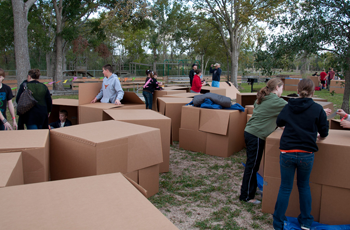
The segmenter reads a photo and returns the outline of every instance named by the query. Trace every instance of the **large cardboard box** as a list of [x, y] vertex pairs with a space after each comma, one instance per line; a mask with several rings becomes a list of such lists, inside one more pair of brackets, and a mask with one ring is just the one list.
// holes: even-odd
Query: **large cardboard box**
[[296, 92], [298, 88], [298, 84], [300, 80], [301, 79], [296, 79], [288, 78], [290, 79], [285, 79], [285, 83], [284, 90], [289, 91], [294, 91]]
[[226, 96], [226, 89], [224, 88], [211, 87], [207, 86], [204, 86], [202, 87], [200, 92], [203, 94], [211, 92], [210, 93], [220, 94], [218, 95]]
[[186, 92], [190, 92], [190, 87], [182, 86], [169, 86], [162, 88], [166, 91], [173, 90], [185, 90]]
[[55, 122], [55, 121], [59, 120], [59, 111], [64, 110], [66, 110], [68, 113], [68, 117], [67, 119], [71, 121], [73, 125], [79, 124], [78, 116], [78, 112], [79, 100], [77, 99], [54, 99], [53, 102], [52, 110], [49, 119], [49, 123]]
[[[50, 133], [51, 145], [50, 144], [51, 154], [50, 162], [51, 170], [51, 179], [56, 180], [73, 178], [111, 173], [117, 172], [128, 173], [158, 165], [163, 162], [160, 134], [160, 130], [149, 127], [111, 120], [111, 121], [96, 122], [92, 123], [52, 130]], [[158, 187], [153, 189], [152, 185], [158, 184], [159, 177], [159, 168], [156, 168], [157, 172], [155, 178], [148, 178], [154, 182], [149, 187], [143, 186], [147, 190], [158, 191]], [[155, 194], [147, 194], [151, 196]]]
[[16, 185], [20, 185], [24, 183], [23, 178], [23, 171], [22, 156], [21, 152], [14, 152], [10, 153], [1, 153], [0, 156], [0, 188], [10, 186]]
[[257, 98], [257, 93], [237, 93], [236, 102], [237, 103], [241, 105], [243, 107], [245, 107], [247, 105], [253, 105], [255, 102]]
[[307, 78], [312, 80], [314, 84], [315, 87], [318, 87], [320, 84], [320, 80], [318, 76], [308, 76]]
[[335, 93], [340, 94], [344, 94], [345, 84], [345, 80], [331, 80], [330, 87], [330, 92], [334, 91]]
[[162, 96], [164, 97], [168, 97], [183, 98], [194, 98], [194, 96], [199, 95], [201, 94], [193, 93], [180, 93], [178, 94], [172, 94]]
[[314, 101], [319, 104], [324, 108], [322, 109], [324, 109], [328, 108], [332, 110], [333, 111], [334, 111], [334, 107], [332, 102], [328, 102], [318, 101]]
[[253, 114], [254, 106], [255, 105], [246, 105], [245, 108], [247, 110], [247, 114]]
[[158, 105], [159, 107], [158, 99], [159, 97], [163, 97], [165, 95], [178, 94], [182, 94], [187, 92], [187, 89], [183, 89], [180, 87], [167, 87], [163, 90], [156, 90], [153, 95], [153, 99], [152, 108], [154, 111], [159, 111]]
[[156, 128], [160, 129], [161, 137], [161, 141], [163, 157], [163, 162], [159, 166], [159, 172], [163, 173], [169, 171], [169, 161], [170, 145], [171, 123], [171, 119], [152, 110], [128, 110], [112, 109], [110, 110], [105, 110], [104, 120], [113, 120], [126, 122]]
[[247, 123], [252, 116], [252, 114], [247, 114]]
[[[244, 113], [237, 110], [216, 110], [206, 109], [189, 106], [184, 106], [182, 109], [181, 128], [183, 129], [182, 134], [190, 135], [190, 132], [186, 132], [183, 130], [188, 130], [197, 131], [192, 133], [202, 136], [197, 138], [202, 139], [204, 135], [201, 135], [198, 131], [206, 133], [206, 144], [205, 153], [211, 155], [223, 157], [228, 157], [244, 148], [244, 131], [247, 115], [246, 110]], [[192, 143], [193, 146], [187, 150], [199, 149], [196, 145], [202, 146], [203, 140], [199, 143]], [[189, 140], [185, 143], [180, 143], [180, 147], [185, 148], [185, 146], [189, 146]], [[179, 140], [185, 140], [184, 136]]]
[[0, 132], [1, 145], [0, 146], [0, 155], [3, 153], [18, 152], [22, 152], [23, 168], [23, 176], [25, 184], [31, 183], [44, 182], [49, 180], [49, 130], [18, 130], [11, 132]]
[[236, 99], [237, 95], [238, 92], [239, 94], [239, 90], [235, 87], [233, 83], [231, 82], [225, 81], [227, 82], [220, 82], [220, 88], [226, 89], [226, 96], [231, 98], [231, 100], [232, 100]]
[[10, 230], [27, 229], [56, 229], [93, 230], [99, 229], [148, 230], [173, 230], [178, 229], [155, 207], [120, 173], [112, 174], [96, 176], [74, 179], [27, 185], [16, 186], [0, 189], [0, 225], [2, 229]]
[[329, 129], [333, 129], [344, 130], [350, 130], [350, 129], [342, 127], [340, 124], [341, 120], [339, 119], [330, 119], [329, 122]]
[[192, 151], [197, 152], [206, 153], [206, 151], [207, 133], [201, 131], [189, 129], [180, 128], [179, 133], [179, 147], [183, 149]]
[[158, 111], [159, 113], [168, 117], [171, 118], [171, 133], [171, 142], [174, 141], [179, 141], [179, 132], [181, 121], [181, 117], [182, 107], [192, 101], [192, 98], [172, 98], [160, 97], [162, 98], [158, 98]]

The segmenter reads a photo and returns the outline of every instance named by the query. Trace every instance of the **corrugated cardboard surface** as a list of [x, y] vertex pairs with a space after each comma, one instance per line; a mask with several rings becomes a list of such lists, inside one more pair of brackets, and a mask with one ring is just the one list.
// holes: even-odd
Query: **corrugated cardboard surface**
[[253, 105], [257, 98], [257, 93], [237, 93], [236, 102], [237, 103], [244, 107], [247, 105]]
[[52, 110], [49, 119], [49, 123], [55, 122], [55, 121], [59, 120], [59, 111], [64, 110], [66, 110], [68, 113], [68, 117], [67, 119], [71, 121], [73, 125], [75, 125], [79, 123], [78, 120], [78, 112], [79, 100], [75, 99], [54, 99], [53, 102]]
[[96, 82], [98, 83], [83, 83], [79, 84], [79, 105], [89, 104], [98, 94], [102, 88], [102, 83], [100, 82]]
[[179, 139], [180, 137], [179, 143], [179, 147], [188, 150], [196, 152], [199, 152], [206, 153], [206, 149], [207, 133], [196, 130], [180, 128]]
[[340, 119], [333, 119], [329, 120], [329, 128], [331, 129], [346, 130], [350, 130], [347, 128], [345, 128], [340, 125]]
[[55, 229], [94, 230], [99, 229], [148, 230], [173, 230], [178, 229], [135, 188], [123, 175], [118, 173], [105, 175], [35, 184], [9, 187], [0, 190], [0, 226], [4, 229], [8, 230], [29, 229]]
[[190, 90], [190, 88], [189, 87], [175, 86], [167, 86], [169, 87], [164, 87], [164, 90], [168, 91], [171, 90], [185, 90], [187, 92], [191, 91]]
[[252, 114], [247, 114], [247, 123], [252, 116]]
[[51, 157], [50, 161], [51, 169], [51, 178], [55, 180], [72, 178], [102, 174], [117, 172], [127, 173], [162, 163], [162, 153], [159, 129], [117, 121], [104, 121], [102, 122], [96, 122], [92, 123], [52, 130], [50, 135], [51, 143]]
[[181, 128], [191, 130], [198, 131], [199, 129], [200, 114], [201, 110], [200, 108], [192, 106], [184, 106], [182, 107], [181, 120]]
[[163, 97], [165, 95], [178, 94], [182, 94], [187, 92], [187, 90], [183, 89], [174, 89], [174, 87], [172, 91], [172, 88], [169, 89], [165, 88], [165, 90], [158, 90], [154, 91], [153, 98], [152, 109], [155, 111], [159, 111], [158, 106], [158, 99], [159, 97]]
[[161, 97], [159, 98], [158, 99], [159, 113], [168, 117], [171, 118], [172, 128], [172, 141], [179, 141], [179, 130], [181, 122], [181, 117], [182, 107], [192, 101], [192, 98], [171, 98]]
[[225, 88], [221, 88], [213, 87], [204, 86], [202, 87], [200, 92], [203, 94], [211, 92], [210, 93], [220, 94], [218, 95], [226, 96], [226, 90]]
[[231, 100], [236, 99], [237, 95], [238, 92], [239, 94], [239, 91], [234, 85], [231, 81], [230, 83], [229, 81], [230, 85], [226, 82], [220, 82], [220, 88], [222, 88], [226, 89], [226, 96], [231, 98]]
[[169, 161], [170, 145], [171, 123], [171, 119], [152, 110], [137, 110], [121, 109], [123, 110], [117, 109], [113, 109], [111, 110], [107, 110], [103, 111], [109, 116], [105, 120], [115, 119], [114, 120], [126, 122], [156, 128], [160, 129], [162, 146], [163, 159], [163, 163], [160, 164], [159, 169], [161, 173], [169, 171]]
[[331, 102], [326, 102], [318, 101], [314, 101], [319, 104], [324, 108], [322, 109], [324, 109], [328, 108], [332, 110], [333, 112], [334, 110], [333, 103]]
[[11, 153], [1, 153], [0, 156], [0, 188], [9, 186], [18, 185], [24, 184], [23, 177], [23, 171], [22, 156], [21, 152], [13, 152]]
[[161, 97], [169, 97], [184, 98], [195, 98], [193, 97], [200, 94], [192, 93], [180, 93], [178, 94], [174, 94], [164, 95]]
[[23, 168], [24, 184], [42, 182], [48, 181], [49, 177], [49, 130], [18, 130], [14, 132], [0, 132], [1, 145], [0, 146], [0, 153], [22, 152]]
[[247, 110], [247, 114], [253, 114], [254, 106], [255, 105], [246, 105], [245, 108]]
[[344, 94], [345, 85], [345, 81], [343, 80], [331, 80], [330, 87], [330, 92], [334, 91], [335, 93], [340, 94]]
[[321, 83], [320, 80], [318, 76], [308, 76], [307, 78], [312, 80], [314, 84], [315, 87], [318, 87], [320, 84]]
[[298, 85], [298, 84], [300, 81], [300, 79], [285, 79], [285, 81], [284, 90], [289, 91], [297, 91]]
[[158, 193], [159, 189], [159, 166], [158, 164], [153, 166], [145, 168], [139, 170], [139, 179], [138, 184], [147, 190], [147, 198], [148, 198]]

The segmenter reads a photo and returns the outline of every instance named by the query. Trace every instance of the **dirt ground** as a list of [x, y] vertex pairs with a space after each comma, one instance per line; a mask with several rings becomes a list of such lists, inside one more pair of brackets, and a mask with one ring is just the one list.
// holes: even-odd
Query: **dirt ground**
[[[160, 190], [158, 194], [150, 198], [151, 202], [180, 229], [229, 229], [233, 230], [244, 229], [273, 229], [272, 224], [272, 215], [261, 213], [261, 205], [254, 205], [239, 201], [240, 186], [242, 179], [244, 168], [242, 164], [246, 160], [245, 149], [228, 158], [216, 157], [190, 151], [179, 149], [178, 142], [171, 146], [170, 155], [170, 172], [161, 174], [160, 179]], [[260, 194], [255, 197], [261, 199]]]

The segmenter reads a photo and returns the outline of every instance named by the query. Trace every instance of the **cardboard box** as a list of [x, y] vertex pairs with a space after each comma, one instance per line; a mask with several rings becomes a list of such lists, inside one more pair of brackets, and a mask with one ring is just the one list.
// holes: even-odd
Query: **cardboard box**
[[5, 217], [0, 219], [0, 226], [4, 229], [10, 230], [25, 229], [57, 229], [94, 230], [99, 229], [148, 230], [173, 230], [178, 229], [158, 210], [120, 173], [112, 174], [58, 181], [29, 185], [14, 186], [0, 189], [0, 216]]
[[294, 79], [288, 78], [290, 79], [285, 79], [285, 81], [284, 90], [289, 91], [294, 91], [296, 92], [298, 88], [298, 84], [300, 80], [298, 77], [298, 79]]
[[194, 96], [199, 95], [201, 94], [193, 93], [180, 93], [178, 94], [172, 94], [162, 96], [164, 97], [168, 97], [183, 98], [194, 98]]
[[10, 153], [1, 153], [0, 156], [0, 188], [5, 187], [24, 184], [23, 175], [23, 171], [22, 156], [21, 152], [14, 152]]
[[333, 112], [334, 110], [333, 103], [331, 102], [326, 102], [318, 101], [314, 101], [319, 104], [324, 108], [322, 109], [324, 109], [328, 108], [332, 110]]
[[226, 89], [226, 96], [231, 98], [231, 100], [232, 100], [236, 99], [237, 95], [238, 92], [239, 94], [239, 91], [234, 85], [232, 82], [227, 82], [228, 81], [224, 82], [220, 82], [220, 88]]
[[165, 92], [166, 91], [175, 90], [185, 90], [186, 92], [190, 92], [190, 87], [180, 86], [167, 86], [169, 87], [164, 87]]
[[203, 94], [211, 92], [210, 93], [220, 94], [218, 95], [226, 96], [226, 89], [224, 88], [211, 87], [207, 86], [204, 86], [202, 87], [200, 92]]
[[[262, 213], [268, 213], [273, 214], [274, 212], [276, 202], [281, 182], [281, 178], [267, 177], [265, 175], [264, 180], [264, 189], [263, 187], [264, 193], [262, 203]], [[320, 219], [321, 198], [322, 186], [314, 183], [310, 183], [310, 187], [312, 199], [312, 208], [311, 213], [313, 216], [315, 221], [319, 221]], [[299, 195], [296, 181], [294, 181], [293, 188], [290, 196], [288, 208], [285, 215], [292, 217], [297, 217], [300, 213], [299, 199]]]
[[171, 123], [171, 119], [152, 110], [131, 110], [123, 109], [125, 110], [115, 109], [105, 110], [105, 114], [103, 120], [113, 120], [126, 122], [141, 125], [160, 129], [161, 137], [161, 141], [163, 157], [163, 162], [159, 166], [160, 173], [167, 172], [169, 171], [169, 161], [170, 145]]
[[67, 119], [71, 121], [73, 126], [74, 125], [79, 124], [78, 116], [78, 112], [79, 100], [75, 99], [54, 99], [53, 102], [52, 110], [49, 119], [49, 123], [55, 122], [55, 121], [59, 120], [59, 111], [64, 110], [66, 110], [68, 113], [68, 117]]
[[333, 129], [344, 130], [350, 130], [350, 129], [342, 127], [340, 124], [341, 120], [339, 119], [332, 119], [330, 120], [329, 121], [329, 129]]
[[254, 106], [255, 105], [246, 105], [245, 108], [247, 110], [247, 114], [253, 114]]
[[322, 98], [313, 97], [311, 98], [315, 101], [327, 102], [329, 100]]
[[[51, 146], [50, 145], [51, 153], [50, 163], [51, 169], [51, 180], [58, 180], [104, 174], [118, 172], [127, 173], [151, 167], [159, 164], [163, 162], [161, 142], [159, 129], [117, 121], [104, 121], [68, 127], [64, 129], [55, 129], [50, 132]], [[158, 180], [158, 178], [150, 178], [150, 180]]]
[[179, 141], [179, 132], [181, 121], [181, 117], [182, 107], [192, 101], [192, 98], [172, 98], [160, 97], [162, 98], [158, 98], [158, 111], [159, 113], [168, 117], [171, 118], [171, 122], [172, 124], [171, 128], [172, 130], [171, 137], [171, 141]]
[[0, 132], [1, 145], [0, 146], [0, 155], [3, 153], [22, 152], [23, 168], [23, 176], [25, 184], [31, 183], [44, 182], [49, 180], [49, 130], [19, 130], [11, 132]]
[[333, 225], [350, 225], [350, 214], [349, 210], [350, 204], [350, 190], [348, 189], [334, 187], [322, 185], [322, 190], [321, 207], [320, 214], [320, 222], [324, 224]]
[[153, 99], [152, 108], [154, 111], [159, 111], [158, 104], [158, 99], [159, 97], [163, 97], [164, 95], [181, 94], [186, 93], [187, 91], [187, 89], [181, 89], [181, 87], [166, 87], [165, 90], [156, 90], [153, 95]]
[[247, 114], [247, 123], [252, 116], [252, 114]]
[[180, 128], [179, 133], [179, 147], [183, 149], [192, 151], [197, 152], [206, 153], [206, 149], [207, 133], [201, 131], [188, 129]]
[[345, 80], [331, 80], [330, 87], [330, 92], [334, 91], [335, 93], [340, 94], [344, 94], [345, 84]]
[[254, 105], [255, 102], [257, 98], [257, 93], [237, 93], [236, 102], [237, 103], [241, 105], [243, 107], [245, 107], [247, 105]]
[[312, 80], [314, 84], [315, 87], [318, 87], [320, 84], [320, 80], [318, 76], [308, 76], [307, 78]]

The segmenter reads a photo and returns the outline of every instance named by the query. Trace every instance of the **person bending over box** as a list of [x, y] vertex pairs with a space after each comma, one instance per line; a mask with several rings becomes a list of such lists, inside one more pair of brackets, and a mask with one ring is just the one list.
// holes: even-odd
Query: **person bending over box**
[[61, 110], [59, 113], [59, 120], [58, 120], [55, 122], [49, 124], [49, 129], [59, 128], [63, 127], [67, 127], [72, 125], [71, 121], [67, 119], [68, 115], [68, 112], [65, 110]]
[[101, 103], [113, 103], [117, 105], [121, 105], [121, 100], [123, 99], [124, 93], [117, 75], [113, 74], [113, 70], [111, 65], [110, 64], [106, 64], [102, 69], [105, 77], [103, 80], [102, 87], [99, 93], [91, 102], [91, 103], [95, 103], [96, 101], [101, 99]]

